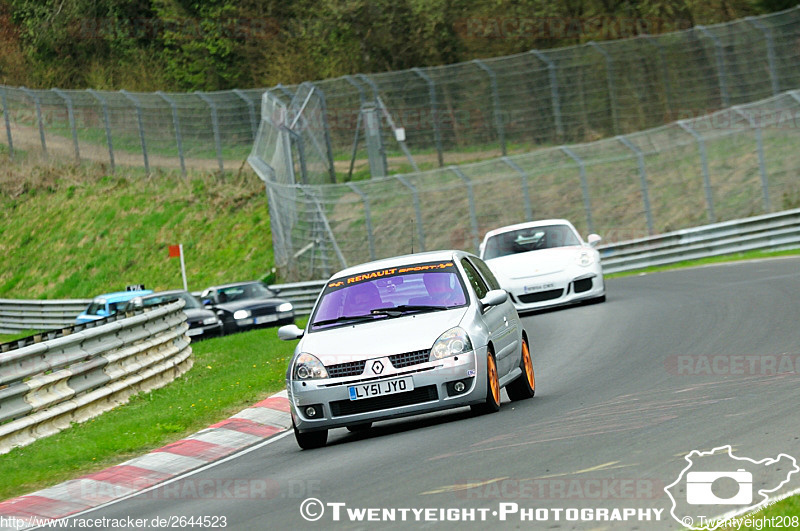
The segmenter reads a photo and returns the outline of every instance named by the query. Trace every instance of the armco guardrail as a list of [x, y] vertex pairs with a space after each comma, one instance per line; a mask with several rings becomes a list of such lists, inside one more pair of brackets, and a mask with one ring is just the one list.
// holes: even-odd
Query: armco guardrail
[[77, 315], [81, 313], [90, 303], [92, 299], [52, 300], [26, 300], [0, 299], [0, 333], [12, 334], [28, 330], [48, 330], [73, 325]]
[[83, 422], [126, 401], [131, 395], [163, 386], [190, 369], [193, 362], [187, 333], [188, 327], [183, 309], [184, 301], [177, 301], [136, 315], [73, 333], [66, 329], [62, 337], [26, 346], [0, 354], [0, 454], [66, 428], [73, 422]]
[[[800, 248], [800, 208], [788, 211], [702, 226], [663, 234], [658, 236], [599, 246], [604, 273], [611, 273], [627, 271], [688, 260], [755, 250], [779, 250]], [[284, 285], [280, 296], [290, 299], [296, 308], [302, 308], [308, 314], [326, 281], [321, 280]]]
[[[0, 334], [13, 334], [26, 331], [32, 331], [51, 330], [70, 326], [74, 323], [76, 316], [82, 312], [92, 299], [43, 300], [0, 299]], [[280, 292], [280, 296], [292, 302], [298, 315], [304, 315], [309, 313], [323, 285], [323, 281], [312, 281], [268, 286], [274, 290]]]
[[652, 237], [599, 247], [604, 273], [613, 273], [669, 264], [687, 260], [697, 259], [755, 250], [779, 250], [800, 248], [800, 208], [773, 214], [769, 214], [738, 220], [724, 222], [676, 231]]
[[[724, 222], [671, 232], [656, 236], [599, 246], [604, 272], [613, 273], [701, 258], [754, 250], [775, 250], [800, 248], [800, 208], [783, 212]], [[89, 301], [36, 301], [0, 299], [0, 333], [55, 328], [68, 325]], [[269, 286], [293, 304], [298, 315], [308, 315], [324, 285], [325, 280], [317, 280]], [[83, 305], [78, 309], [71, 305], [79, 302]], [[58, 321], [59, 311], [64, 317], [64, 321]]]
[[289, 300], [294, 307], [297, 315], [309, 315], [327, 279], [324, 280], [310, 281], [270, 286], [270, 288], [279, 292], [279, 297]]

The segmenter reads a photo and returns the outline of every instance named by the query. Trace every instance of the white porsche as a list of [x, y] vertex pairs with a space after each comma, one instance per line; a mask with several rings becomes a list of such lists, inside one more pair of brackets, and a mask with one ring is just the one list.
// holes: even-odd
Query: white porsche
[[605, 287], [599, 252], [595, 247], [602, 238], [596, 234], [590, 234], [585, 243], [571, 222], [563, 219], [549, 219], [503, 227], [488, 232], [480, 246], [480, 256], [494, 273], [502, 287], [508, 291], [518, 312], [534, 310], [584, 301], [603, 302], [605, 298]]

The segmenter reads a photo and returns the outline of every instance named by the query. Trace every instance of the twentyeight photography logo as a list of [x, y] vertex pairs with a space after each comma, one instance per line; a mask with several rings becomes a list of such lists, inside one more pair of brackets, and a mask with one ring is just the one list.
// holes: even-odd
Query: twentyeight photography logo
[[781, 453], [775, 458], [767, 458], [759, 460], [735, 456], [729, 444], [706, 452], [694, 450], [684, 457], [688, 463], [674, 482], [664, 488], [672, 503], [670, 513], [676, 521], [688, 528], [698, 530], [712, 530], [729, 523], [731, 519], [724, 514], [740, 514], [761, 508], [789, 482], [791, 476], [800, 470], [794, 457]]

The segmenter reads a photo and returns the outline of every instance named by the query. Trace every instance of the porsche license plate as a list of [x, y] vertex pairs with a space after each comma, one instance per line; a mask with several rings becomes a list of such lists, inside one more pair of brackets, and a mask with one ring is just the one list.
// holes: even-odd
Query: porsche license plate
[[273, 322], [277, 320], [277, 315], [273, 314], [269, 315], [256, 317], [253, 320], [254, 324], [261, 324], [271, 322]]
[[414, 389], [412, 376], [378, 382], [361, 384], [348, 387], [350, 401], [382, 396], [410, 391]]
[[529, 286], [524, 286], [523, 291], [525, 293], [529, 293], [541, 291], [551, 289], [555, 287], [555, 283], [546, 283], [542, 284]]

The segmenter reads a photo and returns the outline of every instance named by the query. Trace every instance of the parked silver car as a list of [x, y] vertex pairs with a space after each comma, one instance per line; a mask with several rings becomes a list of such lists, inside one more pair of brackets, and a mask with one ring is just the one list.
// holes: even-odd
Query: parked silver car
[[499, 410], [503, 386], [512, 400], [531, 398], [535, 390], [534, 372], [526, 334], [514, 306], [485, 263], [476, 256], [462, 251], [438, 251], [385, 259], [349, 268], [334, 275], [326, 284], [313, 309], [306, 330], [288, 324], [277, 331], [282, 340], [300, 339], [285, 375], [296, 439], [302, 449], [325, 446], [329, 429], [345, 427], [352, 431], [367, 429], [376, 421], [470, 405], [476, 412], [493, 412]]

